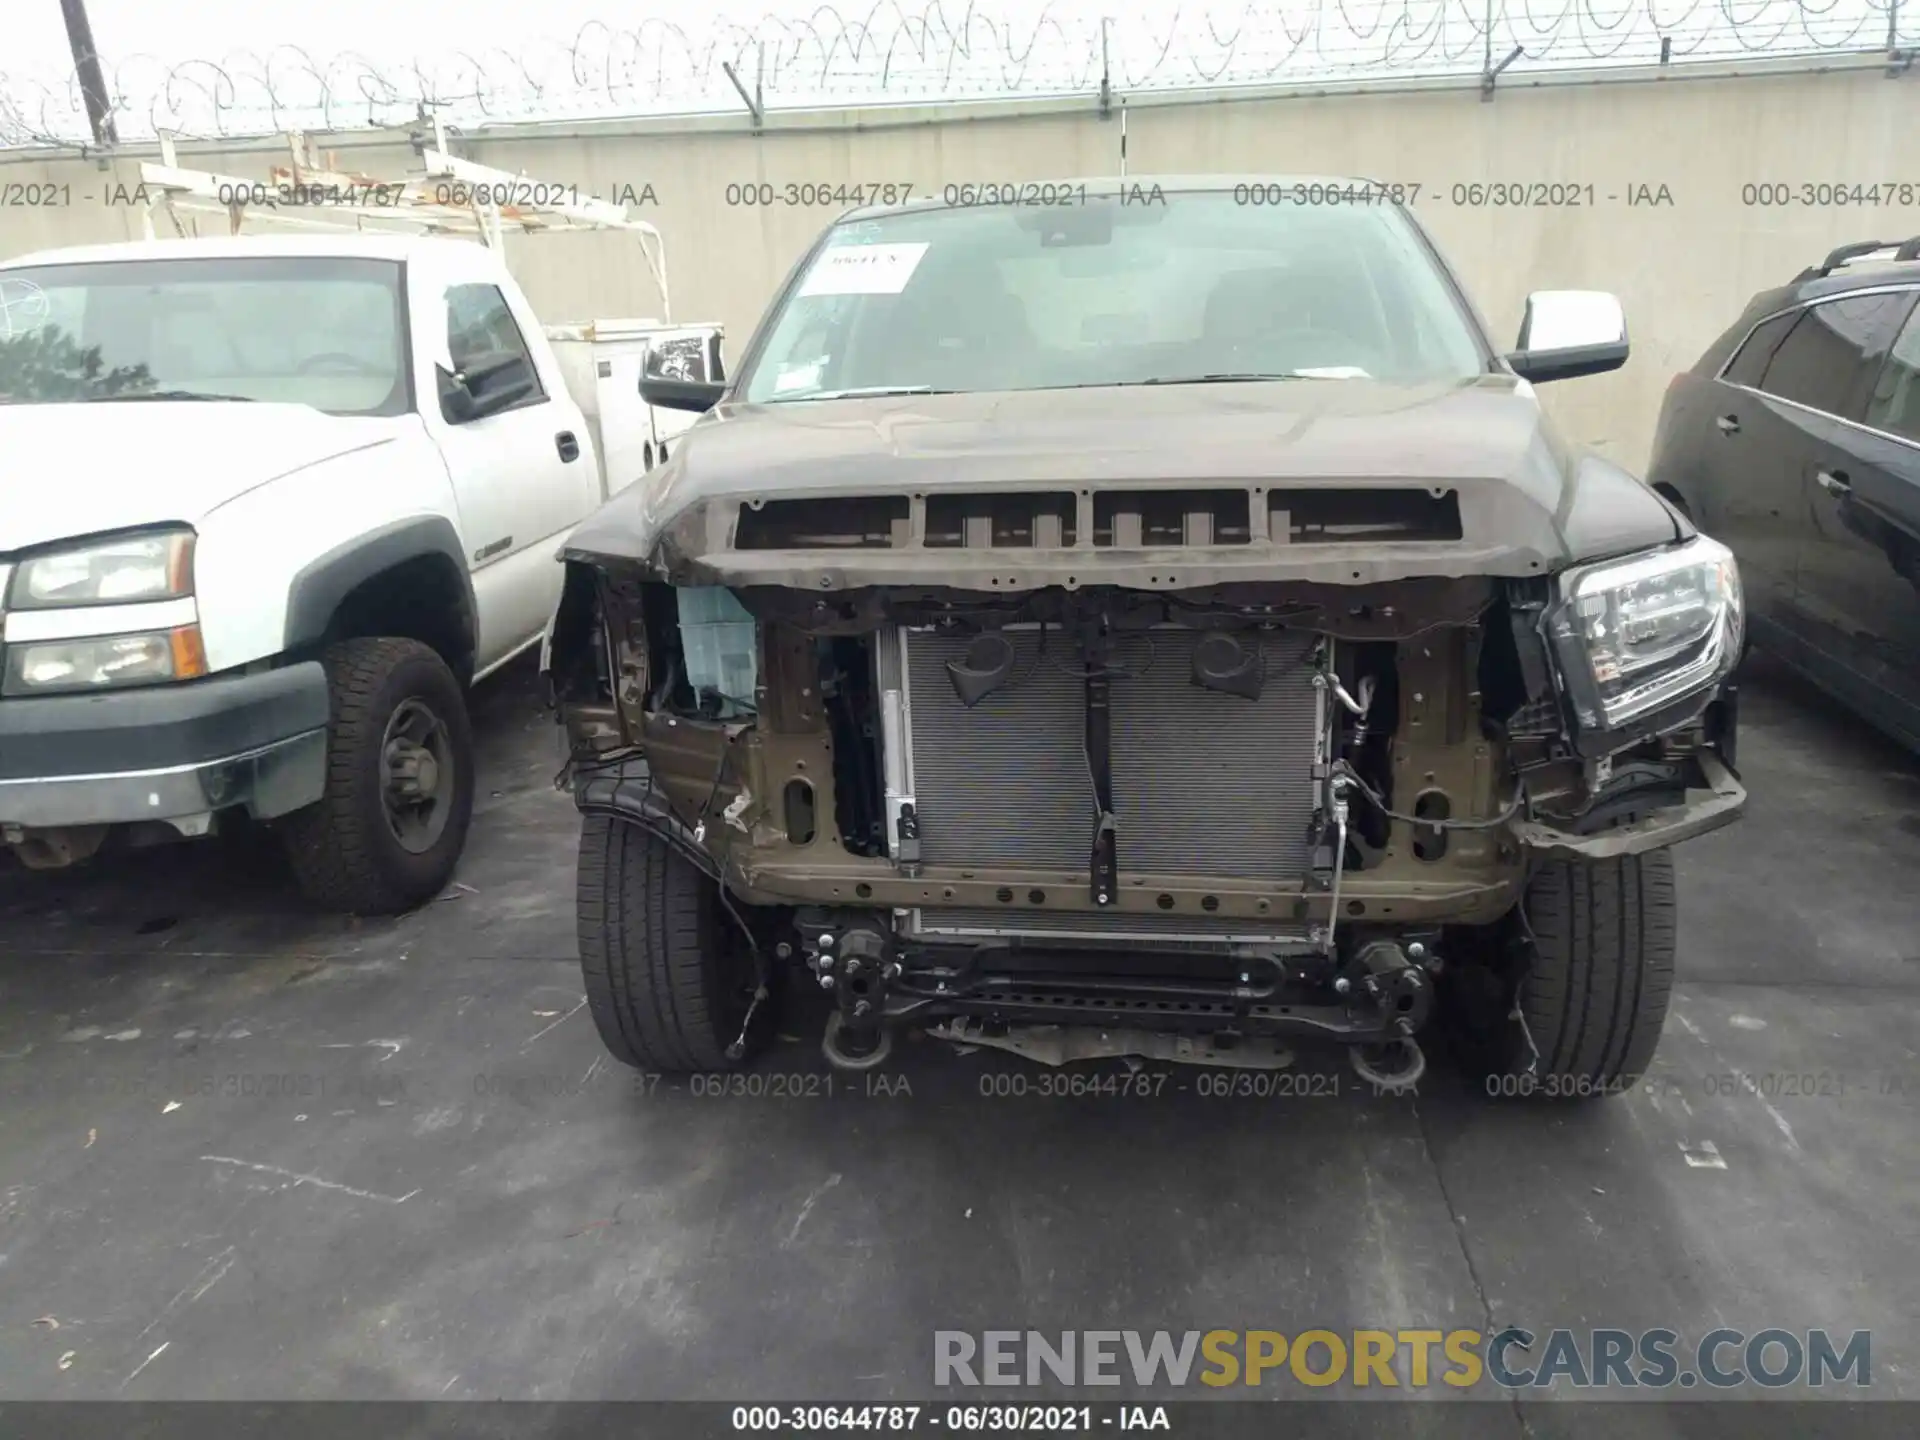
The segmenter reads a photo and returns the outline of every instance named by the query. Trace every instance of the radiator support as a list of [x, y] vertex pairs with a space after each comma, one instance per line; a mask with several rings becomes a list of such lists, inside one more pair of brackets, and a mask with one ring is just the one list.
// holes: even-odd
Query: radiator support
[[1276, 889], [1324, 879], [1330, 710], [1322, 677], [1332, 664], [1331, 641], [1272, 625], [1237, 627], [1226, 645], [1218, 632], [1169, 623], [1135, 630], [1017, 623], [995, 633], [1011, 646], [1013, 662], [986, 687], [979, 683], [980, 632], [957, 627], [890, 627], [875, 645], [889, 855], [904, 875], [926, 866], [1022, 869], [1073, 876], [1088, 906], [981, 912], [925, 907], [899, 915], [901, 934], [960, 942], [1013, 938], [1187, 944], [1298, 944], [1312, 938], [1297, 924], [1112, 910], [1129, 879], [1273, 883]]

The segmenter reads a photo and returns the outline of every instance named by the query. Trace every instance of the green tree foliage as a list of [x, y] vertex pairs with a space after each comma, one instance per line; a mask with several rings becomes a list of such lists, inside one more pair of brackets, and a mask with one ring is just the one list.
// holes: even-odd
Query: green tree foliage
[[34, 403], [106, 398], [153, 389], [154, 380], [146, 364], [106, 368], [99, 346], [83, 347], [57, 326], [47, 325], [20, 335], [0, 338], [0, 401]]

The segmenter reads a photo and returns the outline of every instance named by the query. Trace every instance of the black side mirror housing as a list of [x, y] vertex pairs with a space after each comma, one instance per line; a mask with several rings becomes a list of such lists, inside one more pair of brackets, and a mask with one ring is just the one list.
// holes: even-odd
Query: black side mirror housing
[[476, 358], [456, 373], [438, 370], [441, 411], [449, 423], [462, 424], [485, 418], [517, 406], [538, 391], [538, 380], [525, 357], [509, 352], [501, 352]]
[[703, 381], [644, 376], [639, 383], [640, 394], [650, 406], [699, 413], [708, 411], [721, 400], [727, 389], [726, 381]]
[[474, 398], [457, 376], [441, 368], [436, 368], [440, 405], [443, 416], [449, 424], [464, 424], [478, 418]]

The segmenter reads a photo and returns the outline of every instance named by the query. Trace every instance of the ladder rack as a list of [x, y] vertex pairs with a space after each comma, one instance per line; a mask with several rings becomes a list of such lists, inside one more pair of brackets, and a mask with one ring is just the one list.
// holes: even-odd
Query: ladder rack
[[304, 230], [459, 236], [501, 250], [506, 234], [532, 235], [578, 231], [623, 232], [633, 235], [660, 295], [664, 320], [672, 321], [662, 236], [654, 225], [632, 216], [625, 205], [580, 194], [576, 186], [544, 182], [449, 155], [437, 116], [431, 145], [417, 144], [422, 171], [398, 180], [339, 170], [300, 131], [288, 134], [292, 165], [273, 165], [265, 182], [180, 166], [171, 134], [160, 134], [161, 162], [141, 164], [141, 185], [148, 199], [142, 218], [146, 239], [158, 238], [160, 219], [178, 236], [198, 236], [201, 216], [223, 218], [228, 234], [239, 235], [249, 222]]

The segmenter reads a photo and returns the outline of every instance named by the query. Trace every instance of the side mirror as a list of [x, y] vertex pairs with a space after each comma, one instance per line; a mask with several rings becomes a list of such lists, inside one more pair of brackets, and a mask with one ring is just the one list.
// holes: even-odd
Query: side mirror
[[728, 385], [723, 381], [680, 380], [648, 375], [642, 378], [639, 388], [641, 395], [650, 406], [699, 413], [710, 410], [725, 394]]
[[1521, 377], [1536, 384], [1620, 369], [1630, 355], [1627, 328], [1620, 301], [1612, 293], [1593, 291], [1537, 291], [1529, 295], [1515, 351], [1506, 357], [1507, 364]]
[[660, 339], [650, 345], [645, 359], [639, 391], [647, 403], [659, 407], [699, 413], [711, 409], [725, 392], [727, 383], [710, 372], [709, 338], [699, 335], [679, 335]]
[[474, 358], [456, 373], [439, 370], [440, 396], [443, 415], [451, 423], [469, 423], [510, 409], [539, 392], [538, 380], [526, 358], [511, 352], [497, 352]]

